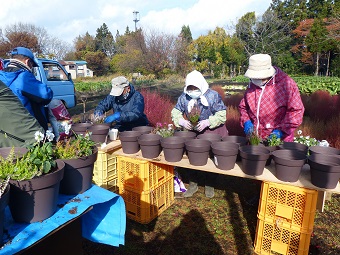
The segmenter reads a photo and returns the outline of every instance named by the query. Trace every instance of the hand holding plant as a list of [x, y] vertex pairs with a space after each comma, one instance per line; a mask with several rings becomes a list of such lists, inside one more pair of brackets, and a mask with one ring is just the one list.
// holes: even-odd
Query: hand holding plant
[[188, 119], [192, 124], [194, 128], [197, 124], [199, 120], [201, 112], [199, 107], [197, 103], [196, 103], [188, 114]]

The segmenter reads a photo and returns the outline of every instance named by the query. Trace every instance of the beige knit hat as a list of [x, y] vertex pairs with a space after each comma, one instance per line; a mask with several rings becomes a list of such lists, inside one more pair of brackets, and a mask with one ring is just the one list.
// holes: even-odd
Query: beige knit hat
[[251, 79], [263, 79], [271, 77], [275, 74], [276, 71], [272, 65], [271, 61], [271, 57], [267, 54], [254, 54], [256, 55], [252, 55], [249, 59], [249, 66], [244, 76], [245, 76]]

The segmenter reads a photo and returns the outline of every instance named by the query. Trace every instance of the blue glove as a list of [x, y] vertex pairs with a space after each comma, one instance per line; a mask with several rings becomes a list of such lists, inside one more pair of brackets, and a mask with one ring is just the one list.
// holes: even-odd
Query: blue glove
[[111, 123], [115, 121], [118, 121], [120, 118], [120, 112], [115, 112], [115, 113], [105, 118], [104, 123]]
[[277, 136], [276, 137], [276, 138], [281, 139], [283, 135], [282, 131], [277, 129], [274, 129], [270, 135], [269, 137], [272, 138], [273, 135]]
[[252, 120], [249, 120], [245, 122], [244, 125], [244, 131], [246, 135], [250, 135], [253, 131], [254, 130], [254, 126], [252, 122], [250, 121]]

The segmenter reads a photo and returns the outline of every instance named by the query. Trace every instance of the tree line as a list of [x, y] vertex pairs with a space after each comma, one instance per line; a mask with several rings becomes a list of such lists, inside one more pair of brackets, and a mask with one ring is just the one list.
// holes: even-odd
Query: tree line
[[122, 35], [117, 29], [115, 37], [104, 22], [96, 31], [96, 35], [90, 35], [88, 32], [75, 38], [72, 46], [48, 34], [46, 30], [30, 24], [17, 23], [0, 30], [0, 57], [4, 58], [8, 57], [8, 53], [14, 46], [21, 46], [28, 47], [40, 57], [69, 60], [85, 60], [97, 76], [106, 75], [112, 73], [131, 73], [154, 74], [158, 79], [173, 73], [184, 75], [193, 68], [217, 78], [231, 77], [245, 73], [249, 56], [256, 53], [267, 53], [272, 56], [273, 64], [278, 66], [290, 74], [302, 74], [322, 76], [340, 76], [340, 58], [339, 54], [340, 24], [340, 0], [311, 0], [307, 1], [297, 0], [274, 0], [262, 15], [256, 16], [255, 12], [246, 13], [234, 24], [227, 24], [223, 27], [219, 27], [193, 40], [189, 25], [183, 25], [181, 30], [177, 36], [154, 30], [146, 30], [142, 28], [131, 32], [128, 26]]

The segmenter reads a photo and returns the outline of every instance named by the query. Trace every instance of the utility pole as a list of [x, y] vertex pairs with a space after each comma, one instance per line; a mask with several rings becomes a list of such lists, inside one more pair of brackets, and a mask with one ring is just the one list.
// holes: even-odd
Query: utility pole
[[137, 11], [133, 11], [134, 16], [134, 20], [133, 20], [135, 23], [135, 33], [137, 30], [137, 23], [140, 19], [139, 12]]

